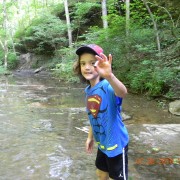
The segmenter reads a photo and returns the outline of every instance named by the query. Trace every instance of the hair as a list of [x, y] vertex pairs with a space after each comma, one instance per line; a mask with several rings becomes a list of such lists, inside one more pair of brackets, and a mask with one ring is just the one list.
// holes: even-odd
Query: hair
[[[82, 52], [78, 55], [78, 58], [74, 64], [73, 69], [73, 70], [76, 76], [77, 75], [79, 78], [81, 83], [85, 83], [90, 84], [90, 82], [84, 78], [81, 72], [80, 61], [81, 55], [85, 54], [83, 53], [88, 53], [94, 55], [95, 55], [97, 54], [93, 51], [89, 49], [90, 50], [86, 50]], [[100, 78], [101, 81], [103, 78]]]
[[88, 83], [89, 85], [89, 81], [88, 81], [82, 76], [80, 64], [80, 55], [78, 59], [74, 64], [73, 69], [73, 70], [76, 76], [77, 75], [79, 78], [81, 83]]

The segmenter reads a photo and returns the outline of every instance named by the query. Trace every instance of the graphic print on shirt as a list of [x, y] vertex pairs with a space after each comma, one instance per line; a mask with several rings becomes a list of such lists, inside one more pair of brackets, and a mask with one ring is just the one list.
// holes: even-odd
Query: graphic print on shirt
[[101, 97], [97, 95], [92, 95], [94, 96], [89, 96], [88, 99], [87, 103], [87, 107], [95, 119], [96, 117], [97, 119], [97, 115], [100, 109], [100, 106], [102, 101]]
[[[95, 133], [96, 133], [96, 135], [98, 135], [99, 136], [100, 134], [101, 138], [103, 138], [104, 139], [106, 137], [106, 134], [105, 134], [105, 129], [104, 129], [106, 125], [104, 123], [106, 123], [106, 121], [102, 121], [102, 119], [106, 119], [105, 117], [104, 118], [102, 118], [102, 116], [105, 116], [105, 112], [107, 111], [107, 107], [106, 108], [102, 110], [100, 109], [101, 107], [102, 98], [100, 96], [96, 94], [95, 95], [90, 96], [87, 98], [87, 108], [89, 111], [88, 115], [90, 115], [91, 114], [93, 118], [92, 118], [92, 125]], [[101, 118], [99, 116], [101, 116]]]

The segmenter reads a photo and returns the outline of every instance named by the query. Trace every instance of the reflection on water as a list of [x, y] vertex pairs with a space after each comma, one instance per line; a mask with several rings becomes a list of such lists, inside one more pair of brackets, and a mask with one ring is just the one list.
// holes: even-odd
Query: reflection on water
[[[10, 180], [15, 179], [22, 180], [26, 179], [41, 180], [49, 179], [72, 180], [96, 180], [94, 164], [96, 149], [92, 155], [87, 155], [84, 147], [87, 134], [75, 128], [76, 127], [88, 126], [88, 122], [84, 107], [84, 97], [83, 88], [74, 87], [70, 87], [53, 79], [36, 77], [29, 78], [27, 77], [11, 77], [0, 79], [0, 155], [1, 162], [0, 171], [0, 179], [5, 180]], [[143, 139], [142, 137], [151, 137], [144, 132], [143, 126], [135, 126], [132, 124], [139, 124], [150, 123], [159, 124], [160, 117], [164, 119], [164, 123], [172, 122], [172, 118], [166, 111], [165, 113], [155, 108], [151, 110], [144, 112], [140, 106], [142, 102], [136, 97], [129, 95], [127, 99], [124, 103], [124, 109], [133, 115], [133, 120], [126, 122], [131, 133], [130, 156], [130, 179], [138, 179], [139, 175], [142, 170], [146, 173], [145, 166], [135, 165], [139, 153], [142, 158], [141, 150], [136, 151], [137, 147], [142, 147], [146, 152], [143, 152], [143, 158], [148, 149], [145, 149], [140, 142], [144, 141], [148, 148], [147, 138]], [[172, 172], [177, 171], [177, 167], [173, 166], [167, 170]], [[163, 171], [154, 178], [162, 176], [166, 179]], [[148, 177], [154, 173], [153, 172], [147, 175], [145, 179], [152, 179]], [[176, 117], [173, 117], [173, 123], [177, 123]], [[143, 103], [144, 109], [149, 108]], [[154, 168], [148, 169], [148, 171], [154, 171]], [[141, 134], [137, 136], [138, 131], [141, 131]], [[148, 130], [153, 127], [147, 127]]]

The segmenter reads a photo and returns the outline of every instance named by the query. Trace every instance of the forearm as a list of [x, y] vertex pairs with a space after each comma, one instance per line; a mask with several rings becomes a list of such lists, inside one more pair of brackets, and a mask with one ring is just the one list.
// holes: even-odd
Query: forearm
[[112, 73], [106, 78], [107, 80], [110, 84], [114, 90], [116, 95], [116, 96], [124, 98], [127, 93], [127, 89], [123, 83], [119, 80], [118, 80], [114, 74]]
[[92, 129], [90, 126], [89, 130], [88, 137], [86, 141], [86, 152], [88, 153], [92, 153], [94, 144], [93, 133], [92, 134]]
[[92, 128], [90, 125], [88, 135], [88, 139], [93, 139], [93, 135]]

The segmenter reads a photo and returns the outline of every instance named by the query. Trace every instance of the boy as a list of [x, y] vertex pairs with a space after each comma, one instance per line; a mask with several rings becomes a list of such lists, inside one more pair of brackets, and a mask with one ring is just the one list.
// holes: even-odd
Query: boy
[[103, 53], [103, 49], [97, 45], [93, 44], [89, 44], [81, 47], [77, 49], [76, 53], [79, 57], [74, 67], [75, 73], [80, 77], [81, 81], [89, 83], [85, 90], [86, 95], [87, 111], [90, 122], [90, 127], [87, 140], [86, 141], [86, 150], [88, 153], [92, 153], [94, 141], [94, 138], [98, 145], [97, 157], [95, 162], [97, 169], [96, 173], [99, 180], [106, 180], [110, 179], [119, 180], [128, 180], [128, 155], [127, 157], [129, 139], [127, 130], [123, 123], [120, 115], [122, 100], [125, 96], [127, 94], [127, 90], [124, 84], [116, 78], [116, 77], [112, 72], [111, 63], [112, 65], [112, 58], [111, 54], [107, 57]]

